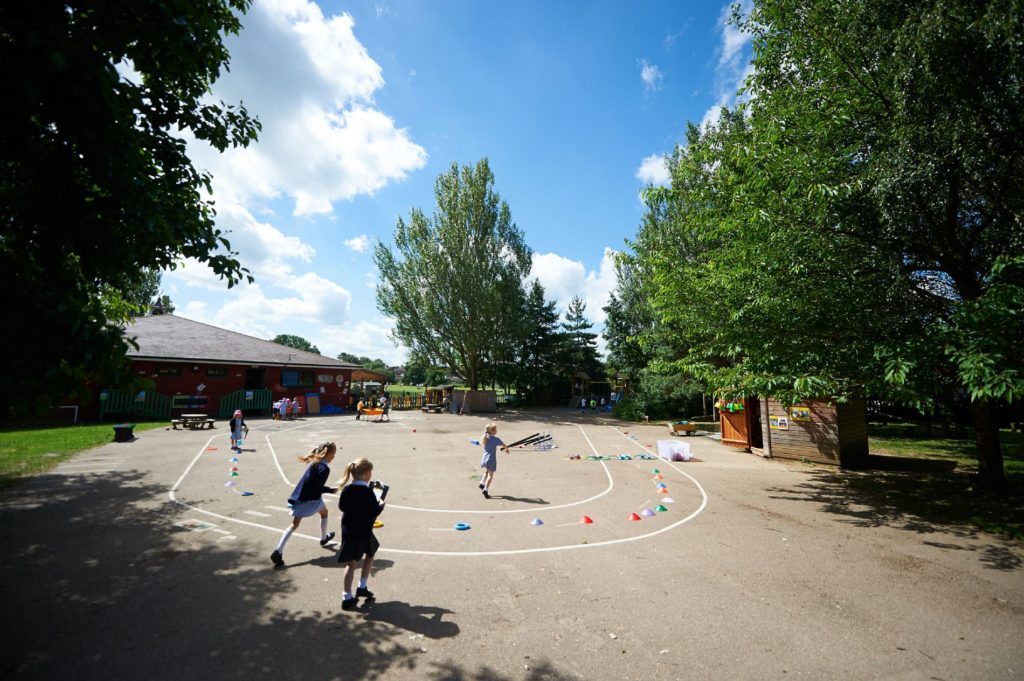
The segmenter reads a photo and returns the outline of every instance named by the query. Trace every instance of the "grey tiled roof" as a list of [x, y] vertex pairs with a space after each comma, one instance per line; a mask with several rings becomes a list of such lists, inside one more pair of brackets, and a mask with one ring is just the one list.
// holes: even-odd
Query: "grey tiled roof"
[[135, 318], [126, 328], [126, 336], [135, 338], [139, 349], [129, 348], [128, 356], [137, 359], [160, 359], [174, 361], [199, 361], [244, 364], [279, 365], [293, 367], [356, 368], [358, 365], [293, 348], [169, 314]]

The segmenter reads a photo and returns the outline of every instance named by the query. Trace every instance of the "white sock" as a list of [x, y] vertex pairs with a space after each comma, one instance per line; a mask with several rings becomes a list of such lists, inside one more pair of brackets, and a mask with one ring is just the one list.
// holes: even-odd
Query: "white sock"
[[325, 538], [327, 535], [328, 520], [327, 517], [321, 517], [320, 523], [321, 527], [321, 538]]
[[365, 579], [360, 579], [358, 584], [359, 588], [363, 588], [363, 589], [367, 588], [367, 580]]
[[283, 550], [285, 545], [294, 532], [295, 530], [294, 526], [289, 526], [285, 531], [282, 536], [276, 549], [279, 553], [283, 553]]
[[348, 601], [348, 600], [352, 600], [354, 597], [354, 595], [347, 591], [343, 593], [343, 600]]

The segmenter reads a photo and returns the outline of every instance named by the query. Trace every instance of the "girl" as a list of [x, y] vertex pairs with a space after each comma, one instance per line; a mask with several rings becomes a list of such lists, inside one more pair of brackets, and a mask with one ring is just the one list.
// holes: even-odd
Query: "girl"
[[332, 442], [326, 442], [317, 446], [308, 455], [297, 457], [309, 465], [287, 501], [291, 507], [292, 525], [285, 530], [277, 546], [270, 557], [275, 566], [283, 566], [283, 551], [286, 543], [299, 526], [303, 518], [319, 513], [321, 534], [320, 545], [325, 546], [336, 534], [327, 530], [328, 510], [321, 497], [323, 493], [337, 493], [337, 488], [328, 487], [326, 483], [330, 473], [329, 463], [333, 461], [338, 447]]
[[246, 437], [249, 429], [243, 420], [242, 410], [235, 410], [233, 417], [229, 422], [229, 428], [231, 432], [231, 449], [236, 452], [241, 452], [241, 448], [239, 442], [243, 440], [243, 432]]
[[[371, 599], [375, 596], [367, 587], [367, 580], [370, 574], [374, 557], [380, 545], [373, 532], [374, 521], [384, 509], [385, 503], [377, 498], [369, 484], [373, 471], [373, 463], [361, 458], [350, 463], [346, 468], [342, 484], [344, 488], [339, 498], [339, 507], [342, 513], [341, 525], [342, 543], [337, 562], [345, 564], [342, 610], [355, 610], [359, 596]], [[362, 567], [358, 588], [353, 595], [352, 586], [356, 564], [362, 558]], [[350, 479], [354, 481], [346, 486]]]
[[489, 487], [493, 479], [497, 461], [497, 450], [499, 446], [508, 454], [508, 448], [502, 440], [496, 436], [497, 428], [496, 423], [490, 422], [485, 429], [485, 434], [482, 440], [482, 444], [484, 451], [481, 461], [480, 466], [485, 469], [479, 485], [485, 498], [490, 498], [489, 493]]

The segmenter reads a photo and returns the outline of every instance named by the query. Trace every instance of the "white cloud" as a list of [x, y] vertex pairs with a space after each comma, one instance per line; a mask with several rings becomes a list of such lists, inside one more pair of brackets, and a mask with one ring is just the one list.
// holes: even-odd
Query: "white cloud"
[[664, 155], [654, 154], [643, 159], [635, 174], [636, 178], [645, 184], [661, 185], [664, 186], [669, 184], [670, 179], [670, 175]]
[[[737, 92], [753, 69], [748, 48], [753, 36], [728, 23], [731, 14], [732, 6], [731, 2], [722, 8], [719, 17], [718, 26], [721, 32], [720, 43], [717, 49], [719, 57], [715, 72], [716, 101], [705, 113], [701, 122], [702, 127], [716, 123], [722, 107], [734, 107], [737, 102]], [[748, 16], [752, 9], [752, 0], [742, 0], [740, 7], [741, 15]]]
[[546, 299], [555, 301], [560, 313], [564, 313], [573, 297], [578, 296], [586, 303], [586, 316], [598, 327], [602, 327], [606, 317], [603, 307], [607, 304], [609, 296], [616, 284], [614, 264], [615, 251], [606, 247], [597, 271], [587, 271], [583, 263], [554, 253], [534, 254], [529, 279], [536, 278], [544, 288]]
[[361, 253], [366, 252], [369, 248], [369, 237], [366, 235], [361, 235], [348, 239], [343, 242], [345, 246], [354, 251]]
[[188, 151], [198, 166], [213, 172], [216, 200], [245, 204], [287, 196], [293, 200], [295, 215], [330, 213], [334, 202], [373, 192], [426, 165], [426, 150], [412, 140], [408, 131], [397, 127], [393, 119], [374, 106], [373, 93], [385, 85], [381, 68], [368, 54], [353, 32], [354, 20], [346, 13], [325, 17], [319, 6], [308, 0], [257, 0], [244, 18], [244, 31], [225, 40], [231, 55], [231, 69], [214, 84], [212, 99], [243, 103], [263, 123], [259, 142], [244, 149], [231, 149], [221, 155], [204, 144], [191, 143]]
[[315, 344], [326, 354], [335, 358], [342, 351], [361, 356], [382, 359], [390, 365], [399, 365], [405, 363], [408, 353], [407, 349], [401, 346], [396, 346], [389, 336], [392, 326], [365, 321], [361, 321], [350, 327], [332, 327], [324, 330], [317, 338]]
[[644, 84], [645, 91], [650, 92], [657, 91], [660, 87], [663, 76], [657, 66], [648, 62], [645, 58], [640, 60], [641, 70], [641, 78]]

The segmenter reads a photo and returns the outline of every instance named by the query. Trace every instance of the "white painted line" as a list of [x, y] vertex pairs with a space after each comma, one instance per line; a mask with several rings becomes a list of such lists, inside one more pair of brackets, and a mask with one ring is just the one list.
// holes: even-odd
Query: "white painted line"
[[221, 542], [219, 541], [234, 540], [238, 538], [234, 535], [227, 535], [229, 536], [224, 536], [220, 538], [216, 541]]
[[[593, 548], [643, 540], [669, 531], [693, 519], [706, 508], [708, 501], [707, 493], [696, 479], [669, 461], [661, 460], [658, 465], [667, 465], [692, 481], [703, 497], [700, 506], [687, 516], [676, 522], [646, 534], [597, 542], [537, 548], [489, 551], [430, 551], [384, 548], [379, 549], [384, 553], [462, 557], [474, 557], [504, 555], [519, 555], [537, 553], [546, 553], [565, 550]], [[170, 500], [193, 511], [234, 523], [266, 530], [275, 533], [280, 533], [280, 529], [212, 512], [192, 505], [176, 498], [176, 492], [215, 436], [210, 438], [168, 492]], [[292, 535], [319, 542], [320, 537], [296, 533]], [[596, 455], [596, 450], [584, 431], [582, 426], [578, 426]], [[286, 483], [290, 483], [278, 464], [279, 470]], [[606, 474], [611, 482], [610, 472], [602, 461]], [[595, 498], [607, 493], [611, 488], [611, 484], [608, 490]], [[613, 427], [607, 426], [617, 432], [622, 433]], [[277, 458], [270, 446], [276, 462]], [[536, 512], [535, 508], [526, 510]], [[643, 447], [638, 443], [634, 443], [638, 447]], [[464, 514], [468, 511], [457, 511]]]
[[268, 506], [263, 507], [265, 508], [280, 512], [290, 513], [291, 509], [286, 507]]
[[211, 532], [212, 531], [220, 534], [229, 535], [232, 533], [230, 531], [218, 528], [211, 528]]
[[264, 513], [257, 511], [249, 510], [245, 510], [244, 513], [255, 516], [260, 517], [270, 517], [270, 514]]

